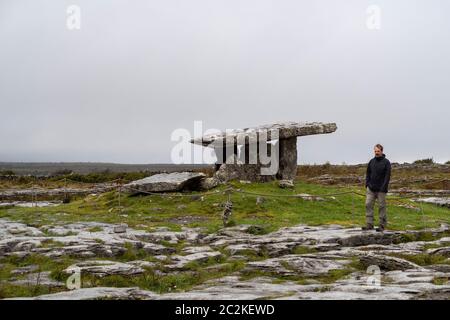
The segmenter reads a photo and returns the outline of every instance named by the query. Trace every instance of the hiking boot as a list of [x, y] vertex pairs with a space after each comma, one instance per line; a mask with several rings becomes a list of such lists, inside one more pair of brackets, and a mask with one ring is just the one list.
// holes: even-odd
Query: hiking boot
[[385, 227], [383, 226], [381, 226], [375, 229], [377, 230], [375, 231], [379, 232], [383, 232], [385, 229]]
[[369, 225], [362, 227], [363, 232], [364, 231], [373, 230], [373, 226]]

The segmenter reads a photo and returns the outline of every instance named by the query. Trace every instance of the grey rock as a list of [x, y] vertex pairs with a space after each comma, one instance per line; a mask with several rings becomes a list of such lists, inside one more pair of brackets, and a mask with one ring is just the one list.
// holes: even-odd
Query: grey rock
[[126, 263], [129, 264], [143, 268], [153, 268], [157, 265], [153, 262], [142, 260], [134, 260], [136, 261], [131, 261]]
[[433, 270], [422, 268], [418, 269], [402, 270], [396, 270], [387, 272], [383, 275], [391, 281], [393, 284], [408, 285], [421, 284], [419, 283], [426, 284], [430, 284], [432, 280], [436, 277], [447, 277], [450, 275], [447, 273], [437, 272]]
[[289, 180], [283, 179], [285, 180], [280, 180], [278, 184], [280, 188], [286, 189], [287, 188], [294, 188], [294, 184], [293, 180]]
[[12, 271], [11, 270], [11, 275], [15, 275], [13, 276], [19, 275], [23, 275], [25, 274], [34, 272], [38, 270], [39, 268], [39, 266], [37, 265], [30, 265], [26, 266], [17, 268]]
[[92, 274], [99, 277], [103, 277], [109, 275], [124, 275], [126, 276], [140, 274], [145, 271], [140, 267], [129, 263], [123, 263], [114, 261], [100, 260], [91, 260], [77, 263], [65, 269], [64, 272], [68, 274], [72, 274], [78, 270], [83, 274], [84, 273]]
[[[117, 184], [105, 183], [101, 183], [89, 188], [56, 188], [52, 189], [38, 188], [14, 189], [5, 189], [0, 191], [0, 201], [21, 201], [17, 204], [23, 203], [26, 206], [30, 206], [32, 202], [29, 201], [36, 199], [64, 199], [64, 197], [78, 195], [88, 195], [94, 193], [100, 194], [117, 188]], [[46, 206], [50, 206], [53, 204], [60, 204], [60, 202], [55, 202], [39, 201], [37, 205], [42, 207]]]
[[265, 198], [261, 196], [257, 196], [256, 201], [256, 205], [262, 205], [266, 200]]
[[236, 244], [227, 246], [225, 249], [226, 250], [233, 256], [251, 252], [255, 254], [258, 254], [261, 250], [261, 246], [258, 244], [252, 244], [242, 243], [240, 244]]
[[244, 142], [244, 138], [256, 133], [267, 132], [268, 134], [268, 141], [271, 141], [270, 130], [278, 130], [279, 134], [277, 139], [286, 139], [294, 137], [319, 134], [331, 133], [336, 131], [337, 127], [335, 123], [305, 122], [280, 122], [276, 123], [241, 129], [229, 130], [224, 132], [205, 135], [199, 138], [195, 138], [191, 140], [191, 143], [206, 146], [211, 146], [216, 141], [224, 141], [227, 137], [231, 141], [236, 140], [239, 136]]
[[434, 204], [440, 206], [450, 208], [450, 197], [441, 198], [437, 197], [429, 197], [427, 198], [423, 198], [413, 199], [413, 201], [418, 202]]
[[433, 255], [441, 255], [450, 258], [450, 246], [446, 246], [448, 247], [442, 247], [438, 248], [430, 249], [427, 250], [427, 253]]
[[220, 184], [220, 180], [215, 176], [211, 177], [207, 177], [203, 179], [200, 180], [199, 187], [200, 190], [209, 190], [214, 188]]
[[4, 201], [0, 202], [0, 207], [11, 207], [9, 206], [16, 207], [27, 207], [25, 208], [38, 207], [40, 208], [45, 207], [53, 207], [58, 206], [63, 202], [59, 202], [39, 201], [32, 202], [22, 201], [9, 201], [7, 202]]
[[326, 174], [324, 174], [319, 176], [307, 179], [307, 181], [313, 182], [316, 183], [328, 185], [343, 184], [355, 184], [363, 182], [364, 176], [352, 175], [346, 175], [342, 176]]
[[377, 266], [384, 270], [398, 270], [419, 269], [423, 268], [418, 265], [401, 258], [387, 256], [370, 253], [360, 257], [360, 262], [367, 267], [373, 265]]
[[172, 263], [168, 265], [166, 265], [167, 268], [171, 270], [183, 270], [186, 266], [188, 264], [192, 262], [197, 262], [201, 263], [206, 261], [211, 258], [218, 258], [222, 256], [221, 252], [215, 251], [205, 251], [203, 252], [199, 252], [182, 256], [183, 255], [175, 255], [171, 256], [171, 259]]
[[183, 254], [191, 254], [205, 252], [212, 252], [213, 250], [211, 247], [207, 246], [188, 246], [190, 247], [186, 247], [181, 250]]
[[450, 265], [448, 264], [436, 264], [434, 265], [429, 265], [428, 264], [427, 269], [434, 270], [436, 271], [450, 274]]
[[113, 232], [114, 231], [116, 233], [125, 233], [127, 231], [128, 225], [126, 224], [119, 224], [121, 225], [114, 226]]
[[341, 269], [351, 261], [347, 260], [339, 260], [321, 259], [306, 257], [302, 255], [286, 255], [281, 257], [268, 259], [260, 261], [256, 261], [248, 262], [245, 269], [247, 271], [257, 270], [280, 275], [299, 275], [314, 276], [327, 273], [332, 270]]
[[83, 288], [75, 290], [51, 294], [28, 298], [17, 298], [23, 300], [97, 300], [101, 299], [116, 300], [139, 300], [150, 299], [154, 298], [156, 294], [150, 291], [142, 290], [138, 288], [122, 288], [100, 287], [95, 287], [91, 288]]
[[264, 167], [260, 164], [246, 164], [241, 162], [236, 155], [233, 155], [229, 162], [221, 164], [219, 169], [214, 173], [214, 178], [220, 183], [225, 183], [232, 180], [246, 180], [254, 182], [267, 182], [271, 181], [275, 179], [275, 175], [262, 175], [260, 170]]
[[311, 194], [302, 193], [300, 194], [296, 194], [296, 197], [300, 198], [304, 200], [313, 201], [325, 201], [325, 199], [321, 197], [317, 196], [309, 195]]
[[[52, 299], [58, 297], [65, 299], [113, 298], [118, 299], [291, 299], [442, 299], [450, 297], [450, 285], [435, 283], [436, 278], [449, 278], [448, 265], [443, 264], [421, 267], [403, 259], [396, 258], [391, 255], [402, 254], [412, 255], [422, 253], [446, 255], [450, 240], [448, 236], [449, 225], [443, 225], [439, 228], [405, 231], [365, 232], [357, 228], [347, 228], [335, 225], [321, 226], [296, 225], [265, 234], [258, 234], [256, 226], [248, 224], [224, 228], [213, 234], [205, 235], [201, 229], [184, 227], [179, 231], [172, 231], [168, 228], [155, 228], [154, 232], [129, 228], [126, 233], [115, 233], [113, 224], [85, 222], [46, 226], [39, 229], [5, 219], [0, 219], [0, 256], [25, 257], [33, 253], [57, 259], [67, 255], [84, 259], [120, 256], [131, 245], [137, 249], [143, 249], [156, 258], [158, 263], [142, 260], [123, 262], [96, 260], [81, 261], [69, 267], [67, 274], [80, 267], [82, 273], [90, 273], [100, 277], [113, 274], [129, 277], [141, 274], [149, 267], [154, 274], [162, 277], [175, 273], [189, 273], [187, 264], [194, 261], [203, 263], [212, 258], [217, 259], [217, 263], [204, 268], [213, 273], [229, 267], [229, 262], [238, 261], [245, 263], [245, 267], [229, 276], [208, 281], [185, 292], [162, 294], [141, 291], [135, 288], [112, 288], [107, 293], [101, 289], [93, 288], [42, 296], [35, 299]], [[290, 281], [273, 283], [274, 277], [259, 277], [244, 281], [240, 279], [242, 273], [255, 270], [268, 271], [268, 274], [289, 275], [300, 275], [306, 279], [302, 284]], [[370, 274], [355, 269], [350, 262], [357, 257], [365, 266], [380, 265], [382, 286], [376, 287], [366, 285]], [[31, 268], [16, 269], [17, 278], [10, 278], [8, 282], [19, 281], [31, 285], [36, 284], [36, 272]], [[355, 271], [331, 284], [322, 283], [321, 276], [335, 269], [351, 269]], [[424, 231], [437, 237], [432, 241], [412, 241], [404, 243], [404, 233], [418, 239]], [[166, 241], [176, 244], [183, 240], [185, 245], [177, 254], [174, 247], [162, 245]], [[223, 250], [231, 254], [224, 263], [221, 258]], [[304, 247], [304, 251], [293, 251], [298, 246]], [[43, 285], [57, 285], [42, 280]], [[94, 226], [98, 231], [91, 232]], [[431, 244], [436, 248], [428, 249]]]
[[176, 250], [175, 248], [163, 246], [163, 245], [151, 243], [145, 243], [143, 247], [144, 250], [148, 253], [155, 255], [171, 254], [175, 252]]
[[450, 190], [424, 189], [416, 189], [401, 188], [397, 189], [391, 189], [388, 194], [397, 195], [395, 194], [410, 195], [414, 195], [422, 197], [428, 196], [441, 198], [442, 197], [446, 197], [450, 196]]
[[200, 181], [207, 176], [203, 173], [191, 172], [175, 172], [173, 173], [165, 173], [157, 174], [138, 180], [129, 183], [123, 186], [124, 188], [132, 193], [151, 192], [169, 192], [187, 190], [200, 190]]
[[[279, 149], [279, 166], [278, 171], [276, 175], [277, 179], [284, 181], [292, 181], [296, 178], [297, 172], [297, 137], [293, 136], [285, 139], [281, 139], [278, 141]], [[284, 186], [280, 185], [280, 187], [289, 188], [293, 188], [293, 182], [291, 187], [289, 183], [285, 183]]]
[[50, 275], [51, 272], [46, 271], [44, 272], [27, 274], [25, 278], [21, 279], [14, 280], [10, 282], [11, 284], [23, 286], [37, 286], [58, 287], [64, 287], [67, 285], [63, 282], [57, 281], [51, 278]]

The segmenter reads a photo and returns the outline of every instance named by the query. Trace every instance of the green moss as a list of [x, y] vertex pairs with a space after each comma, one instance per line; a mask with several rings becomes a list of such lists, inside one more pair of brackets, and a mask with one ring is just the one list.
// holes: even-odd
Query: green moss
[[61, 291], [64, 289], [58, 288], [39, 285], [31, 286], [14, 285], [9, 283], [0, 283], [0, 299], [15, 297], [30, 297], [39, 295], [56, 293]]
[[125, 246], [126, 251], [116, 258], [117, 260], [125, 262], [127, 261], [140, 260], [144, 259], [148, 257], [148, 253], [143, 249], [139, 249], [135, 247], [132, 243], [125, 243], [124, 248]]
[[331, 290], [333, 288], [329, 286], [322, 286], [324, 287], [319, 287], [314, 289], [315, 292], [326, 292]]
[[297, 245], [299, 246], [294, 247], [292, 251], [293, 254], [305, 254], [314, 253], [318, 251], [314, 248], [309, 247], [305, 246]]
[[[61, 272], [76, 261], [66, 256], [55, 258], [49, 258], [41, 255], [33, 254], [23, 258], [13, 255], [0, 259], [0, 263], [3, 265], [0, 271], [0, 298], [19, 297], [26, 297], [44, 294], [56, 293], [64, 289], [62, 288], [48, 287], [41, 285], [17, 285], [6, 282], [11, 279], [11, 271], [17, 268], [33, 265], [38, 266], [37, 271], [39, 272], [50, 271], [50, 278], [60, 281], [65, 281], [69, 276]], [[21, 278], [21, 276], [14, 276], [17, 278]]]
[[435, 264], [450, 264], [447, 257], [440, 255], [432, 255], [424, 253], [420, 253], [422, 254], [411, 255], [403, 254], [390, 254], [393, 256], [401, 258], [409, 261], [421, 266], [425, 266]]
[[438, 285], [444, 285], [448, 284], [449, 280], [449, 277], [434, 277], [432, 281], [433, 284]]
[[262, 235], [266, 234], [270, 232], [267, 225], [263, 225], [259, 226], [252, 225], [247, 229], [247, 233], [249, 233], [255, 235]]
[[215, 265], [213, 264], [223, 263], [226, 259], [226, 258], [222, 256], [217, 256], [219, 257], [210, 257], [204, 261], [192, 261], [185, 265], [185, 269], [196, 271], [194, 270], [199, 270], [208, 266]]
[[[436, 233], [436, 232], [425, 231], [421, 231], [413, 233], [405, 233], [400, 235], [400, 241], [398, 242], [405, 242], [422, 241], [429, 242], [438, 240], [441, 238], [446, 237], [450, 235], [450, 231], [446, 230], [448, 231]], [[439, 247], [439, 245], [435, 244], [428, 244], [424, 247], [427, 248]]]
[[345, 268], [343, 269], [335, 269], [331, 270], [324, 275], [322, 275], [316, 278], [319, 281], [324, 284], [330, 284], [336, 282], [336, 281], [345, 277], [352, 273], [354, 270], [350, 268]]

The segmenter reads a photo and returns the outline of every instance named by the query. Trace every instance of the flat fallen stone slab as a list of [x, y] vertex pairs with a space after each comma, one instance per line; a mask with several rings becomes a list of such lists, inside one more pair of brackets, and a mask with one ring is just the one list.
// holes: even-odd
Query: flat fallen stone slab
[[231, 141], [252, 135], [262, 133], [267, 133], [267, 141], [271, 141], [272, 139], [270, 132], [272, 130], [278, 130], [278, 139], [286, 139], [301, 136], [331, 133], [337, 130], [337, 127], [335, 123], [307, 122], [281, 122], [276, 123], [247, 128], [230, 130], [226, 132], [222, 132], [214, 134], [205, 135], [199, 138], [191, 139], [191, 143], [206, 146], [212, 146], [211, 144], [216, 141], [224, 141], [226, 137]]
[[187, 190], [196, 190], [200, 189], [200, 181], [206, 177], [205, 173], [189, 172], [176, 172], [172, 173], [165, 173], [157, 174], [138, 180], [129, 183], [123, 186], [126, 191], [130, 191], [131, 193], [150, 192], [169, 192]]

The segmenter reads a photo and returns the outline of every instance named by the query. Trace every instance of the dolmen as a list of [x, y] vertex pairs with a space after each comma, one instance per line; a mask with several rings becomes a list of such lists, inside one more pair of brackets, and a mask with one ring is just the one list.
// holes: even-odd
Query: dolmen
[[279, 122], [271, 124], [248, 128], [229, 130], [215, 134], [210, 134], [197, 138], [191, 139], [191, 143], [211, 148], [214, 150], [217, 160], [213, 178], [220, 183], [235, 179], [256, 182], [264, 182], [276, 179], [281, 180], [294, 180], [297, 174], [297, 137], [320, 134], [327, 134], [337, 131], [336, 123], [306, 122]]
[[249, 128], [229, 130], [215, 134], [205, 135], [199, 138], [191, 139], [191, 143], [211, 148], [215, 153], [217, 160], [213, 176], [209, 177], [200, 172], [178, 172], [157, 174], [123, 185], [124, 190], [134, 194], [141, 194], [157, 192], [171, 192], [208, 190], [220, 184], [233, 180], [239, 180], [255, 182], [265, 182], [275, 180], [280, 180], [280, 187], [293, 187], [293, 181], [297, 174], [297, 137], [311, 135], [332, 133], [338, 129], [335, 123], [305, 122], [281, 122]]

